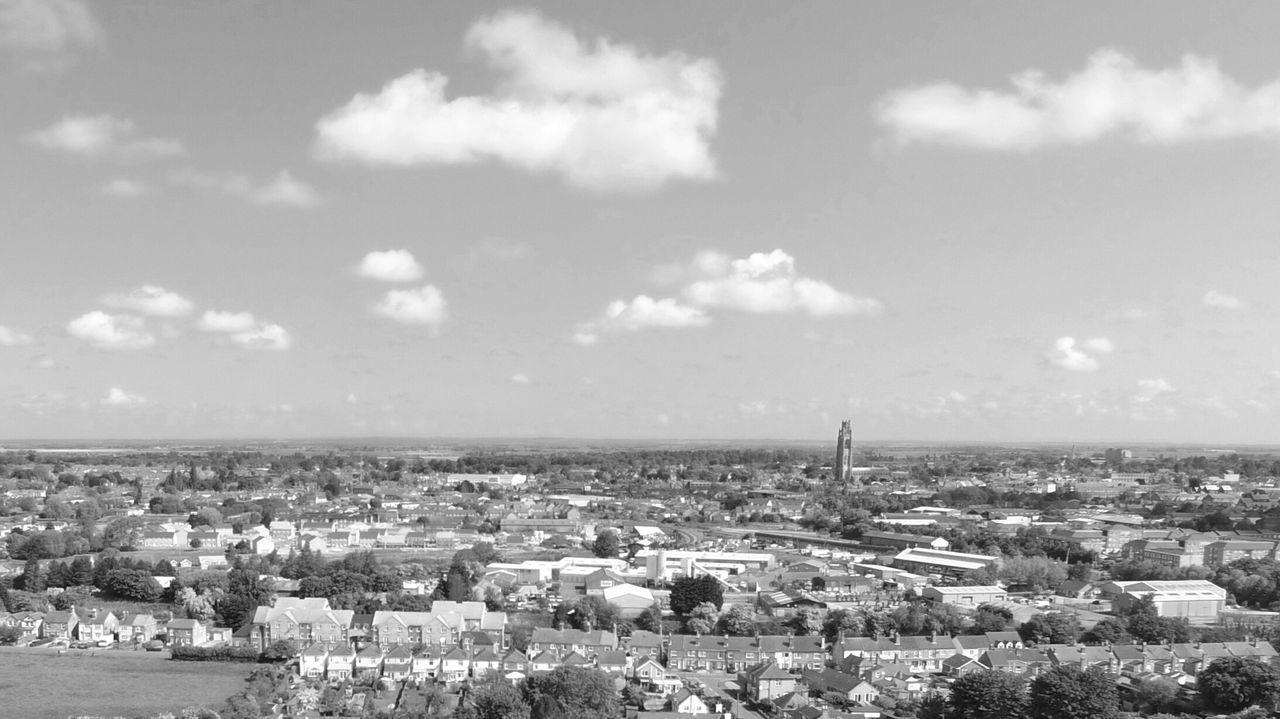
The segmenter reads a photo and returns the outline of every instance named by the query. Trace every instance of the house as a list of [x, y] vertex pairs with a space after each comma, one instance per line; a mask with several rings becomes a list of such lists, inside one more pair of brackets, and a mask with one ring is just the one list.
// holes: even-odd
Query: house
[[119, 641], [125, 643], [144, 643], [154, 639], [157, 632], [157, 623], [153, 615], [142, 613], [133, 613], [125, 616], [117, 626], [117, 633]]
[[207, 642], [207, 632], [205, 624], [193, 619], [176, 619], [170, 621], [167, 626], [168, 641], [171, 646], [199, 646]]
[[625, 651], [617, 650], [600, 652], [596, 657], [596, 668], [618, 676], [625, 676], [629, 663], [629, 659]]
[[44, 622], [44, 615], [40, 613], [27, 611], [10, 614], [0, 614], [0, 625], [16, 627], [20, 633], [18, 639], [19, 644], [28, 643], [39, 639]]
[[79, 618], [73, 606], [67, 610], [50, 612], [44, 616], [43, 631], [45, 638], [52, 638], [71, 639], [79, 623]]
[[299, 672], [301, 676], [312, 678], [318, 678], [324, 675], [328, 653], [328, 649], [322, 644], [317, 642], [304, 649], [299, 655]]
[[647, 657], [657, 660], [661, 658], [663, 646], [665, 642], [663, 635], [643, 630], [634, 630], [630, 637], [624, 640], [627, 650], [636, 657]]
[[378, 678], [383, 662], [383, 651], [377, 644], [369, 644], [356, 653], [354, 668], [355, 676], [365, 678]]
[[411, 672], [413, 656], [411, 649], [407, 646], [401, 645], [389, 650], [383, 658], [383, 676], [395, 680], [402, 680], [407, 678]]
[[796, 691], [797, 678], [779, 667], [773, 661], [765, 661], [748, 668], [738, 674], [738, 684], [744, 695], [757, 702], [771, 701], [787, 693]]
[[470, 669], [472, 676], [479, 678], [491, 673], [501, 672], [502, 666], [502, 658], [496, 653], [492, 647], [483, 647], [474, 653], [470, 661]]
[[275, 641], [286, 639], [305, 645], [315, 642], [324, 642], [332, 645], [346, 641], [353, 619], [354, 611], [332, 609], [326, 598], [304, 598], [279, 597], [271, 607], [258, 606], [251, 621], [261, 651]]
[[105, 641], [115, 642], [119, 621], [113, 612], [102, 613], [95, 609], [90, 616], [79, 622], [78, 633], [79, 640], [92, 642]]
[[330, 650], [326, 663], [325, 672], [326, 678], [331, 681], [343, 681], [351, 678], [355, 672], [356, 650], [350, 645], [344, 643], [336, 646]]
[[686, 688], [682, 688], [668, 698], [667, 707], [669, 711], [685, 714], [703, 714], [708, 713], [709, 709], [705, 701], [698, 695]]
[[811, 692], [825, 695], [833, 693], [842, 696], [845, 701], [856, 704], [871, 703], [879, 697], [880, 691], [870, 683], [861, 678], [833, 669], [805, 670], [802, 674], [802, 680]]

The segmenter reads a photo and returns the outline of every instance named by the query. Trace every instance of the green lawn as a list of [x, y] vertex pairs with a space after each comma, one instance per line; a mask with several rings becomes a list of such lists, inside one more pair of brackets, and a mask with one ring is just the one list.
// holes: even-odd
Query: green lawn
[[124, 650], [70, 650], [60, 655], [51, 650], [2, 648], [0, 652], [0, 697], [4, 698], [0, 716], [36, 719], [64, 719], [69, 716], [150, 717], [163, 712], [177, 712], [187, 706], [220, 707], [226, 699], [244, 687], [244, 680], [256, 665], [242, 664], [169, 661], [166, 652], [149, 653]]

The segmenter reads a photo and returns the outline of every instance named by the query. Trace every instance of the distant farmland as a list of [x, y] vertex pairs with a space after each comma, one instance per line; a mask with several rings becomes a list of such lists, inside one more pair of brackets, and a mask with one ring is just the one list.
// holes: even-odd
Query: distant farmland
[[60, 656], [54, 650], [0, 649], [0, 696], [4, 697], [2, 716], [35, 719], [65, 719], [69, 716], [150, 717], [163, 712], [177, 712], [187, 706], [208, 706], [218, 709], [227, 698], [241, 690], [255, 665], [169, 661], [166, 653], [151, 653], [122, 650], [69, 650]]

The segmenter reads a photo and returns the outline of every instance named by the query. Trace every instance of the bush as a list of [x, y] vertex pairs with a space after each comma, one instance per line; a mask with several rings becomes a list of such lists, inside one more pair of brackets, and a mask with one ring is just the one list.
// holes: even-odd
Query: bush
[[234, 662], [255, 663], [260, 660], [260, 653], [252, 647], [244, 646], [204, 647], [176, 646], [171, 648], [171, 659], [179, 661]]

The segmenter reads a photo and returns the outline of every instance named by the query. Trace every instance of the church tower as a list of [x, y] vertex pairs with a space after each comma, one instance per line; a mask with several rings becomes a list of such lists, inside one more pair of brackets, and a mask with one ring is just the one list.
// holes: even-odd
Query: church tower
[[837, 481], [846, 481], [852, 476], [852, 433], [850, 420], [844, 420], [841, 424], [837, 439], [835, 472]]

